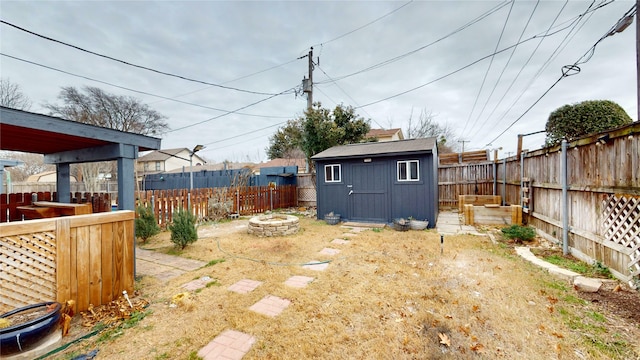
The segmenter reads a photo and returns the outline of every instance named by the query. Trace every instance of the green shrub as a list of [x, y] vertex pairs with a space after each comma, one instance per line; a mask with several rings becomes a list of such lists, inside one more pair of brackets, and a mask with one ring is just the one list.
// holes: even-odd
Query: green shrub
[[183, 249], [189, 244], [195, 242], [197, 239], [196, 217], [191, 212], [180, 209], [175, 215], [172, 223], [168, 227], [171, 232], [171, 241], [177, 246]]
[[135, 237], [142, 239], [143, 243], [146, 243], [148, 239], [158, 234], [161, 230], [157, 223], [155, 217], [151, 208], [147, 206], [139, 206], [136, 210], [138, 215], [135, 221]]
[[529, 241], [534, 239], [536, 234], [534, 228], [527, 226], [522, 226], [514, 224], [509, 227], [505, 228], [501, 230], [505, 237], [516, 240], [516, 242]]

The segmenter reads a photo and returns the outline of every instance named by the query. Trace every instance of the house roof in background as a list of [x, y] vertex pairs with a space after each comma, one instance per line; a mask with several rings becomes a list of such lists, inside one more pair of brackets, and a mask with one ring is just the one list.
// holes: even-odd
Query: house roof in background
[[275, 167], [298, 166], [298, 169], [305, 169], [306, 165], [305, 159], [291, 158], [277, 158], [271, 160], [264, 163], [258, 164], [259, 169], [260, 168]]
[[[205, 171], [212, 171], [225, 170], [225, 163], [217, 163], [215, 164], [210, 164], [196, 165], [192, 166], [192, 172]], [[226, 170], [234, 170], [246, 168], [252, 170], [257, 166], [252, 163], [231, 163], [231, 162], [226, 165]], [[164, 171], [164, 173], [179, 173], [183, 172], [183, 168], [181, 166], [180, 168], [167, 171]], [[190, 172], [190, 166], [184, 166], [184, 172]]]
[[420, 152], [433, 151], [436, 147], [436, 138], [432, 137], [426, 138], [382, 142], [377, 142], [353, 144], [332, 147], [311, 157], [315, 160], [334, 158], [341, 158], [365, 156], [378, 156], [399, 154], [422, 153]]
[[138, 158], [138, 162], [153, 161], [164, 161], [172, 157], [173, 157], [181, 152], [185, 151], [189, 152], [189, 149], [185, 148], [177, 148], [173, 149], [163, 149], [152, 151]]
[[368, 138], [392, 137], [398, 133], [400, 133], [399, 136], [401, 140], [404, 139], [401, 128], [394, 128], [392, 129], [370, 129], [370, 130], [366, 135], [367, 139]]

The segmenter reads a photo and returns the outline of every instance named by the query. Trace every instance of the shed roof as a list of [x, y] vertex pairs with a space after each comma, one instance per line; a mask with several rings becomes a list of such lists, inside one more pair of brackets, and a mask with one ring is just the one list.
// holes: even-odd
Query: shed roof
[[369, 156], [376, 156], [395, 155], [416, 153], [431, 152], [436, 148], [436, 138], [435, 137], [425, 138], [402, 140], [385, 142], [377, 142], [353, 144], [332, 147], [317, 154], [311, 157], [313, 160], [317, 160], [335, 158], [343, 158]]
[[138, 160], [139, 162], [154, 161], [164, 161], [184, 151], [189, 152], [189, 148], [175, 148], [173, 149], [164, 149], [152, 151], [139, 157]]

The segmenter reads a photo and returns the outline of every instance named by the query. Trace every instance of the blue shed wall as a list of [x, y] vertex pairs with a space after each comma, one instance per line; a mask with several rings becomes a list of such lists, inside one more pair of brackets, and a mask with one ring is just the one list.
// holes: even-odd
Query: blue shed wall
[[[391, 223], [394, 218], [405, 218], [428, 219], [430, 228], [435, 225], [438, 209], [437, 166], [437, 151], [435, 157], [430, 151], [422, 154], [381, 157], [366, 157], [371, 162], [364, 162], [365, 157], [335, 160], [329, 160], [321, 159], [316, 161], [317, 216], [320, 220], [329, 212], [340, 214], [343, 221], [359, 221], [380, 222], [382, 215], [387, 223]], [[397, 164], [398, 160], [419, 160], [419, 174], [420, 181], [412, 182], [397, 182]], [[325, 183], [324, 178], [324, 166], [330, 164], [340, 164], [342, 172], [342, 181], [334, 183]], [[349, 196], [349, 190], [359, 191], [356, 187], [350, 187], [355, 179], [351, 176], [360, 172], [360, 186], [368, 187], [366, 193], [359, 197]], [[367, 172], [367, 168], [375, 169], [375, 173]], [[367, 199], [362, 201], [353, 199]]]

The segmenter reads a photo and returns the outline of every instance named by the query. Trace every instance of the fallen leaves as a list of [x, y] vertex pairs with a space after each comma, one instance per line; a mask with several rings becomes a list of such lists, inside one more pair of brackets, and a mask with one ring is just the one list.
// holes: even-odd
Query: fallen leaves
[[449, 337], [445, 334], [443, 333], [439, 333], [438, 335], [440, 340], [440, 344], [450, 347], [451, 345], [451, 341]]
[[122, 320], [130, 318], [132, 313], [145, 310], [149, 303], [146, 299], [131, 299], [133, 306], [130, 306], [127, 300], [122, 295], [118, 298], [106, 304], [95, 307], [91, 304], [89, 306], [87, 311], [81, 313], [83, 320], [82, 325], [86, 327], [92, 327], [100, 322], [106, 325], [112, 324]]

